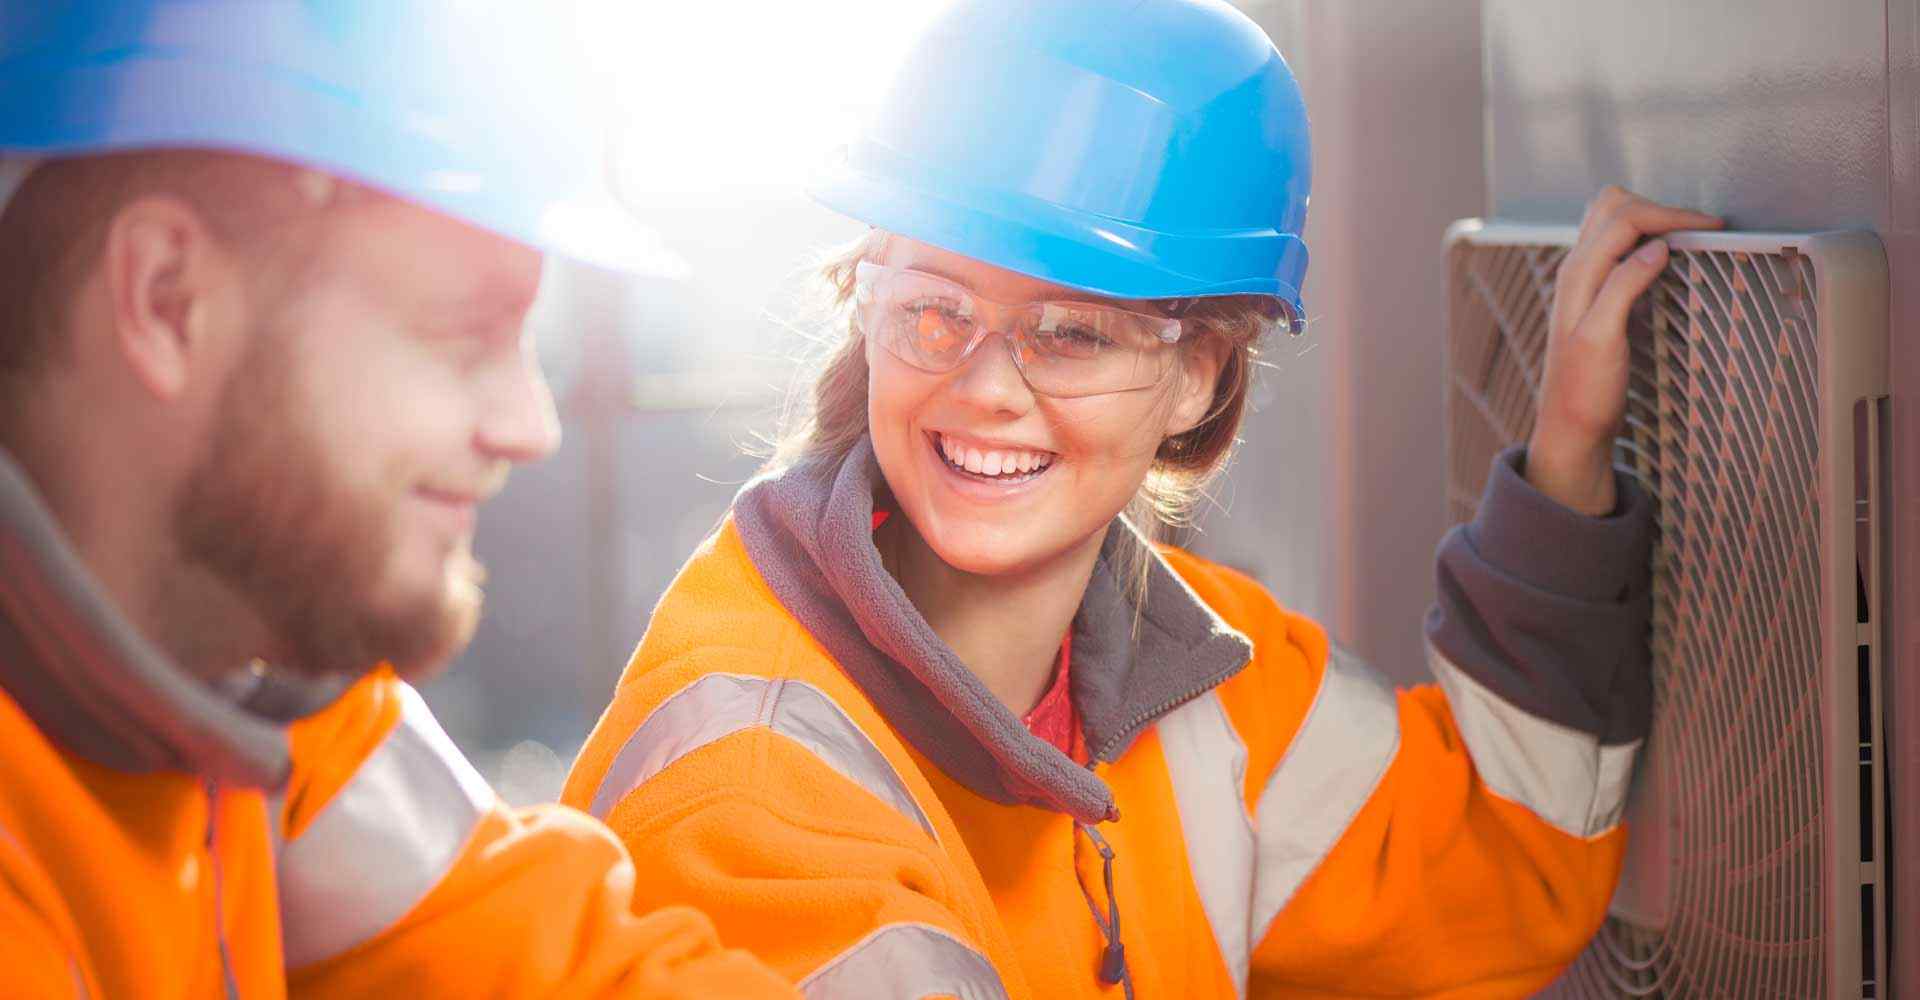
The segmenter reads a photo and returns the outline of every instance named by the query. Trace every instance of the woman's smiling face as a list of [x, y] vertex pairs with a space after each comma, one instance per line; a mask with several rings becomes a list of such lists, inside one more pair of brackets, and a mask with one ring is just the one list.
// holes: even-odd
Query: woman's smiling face
[[[1014, 363], [1001, 328], [953, 371], [934, 373], [907, 364], [867, 335], [865, 353], [869, 370], [868, 423], [880, 469], [904, 515], [943, 562], [966, 573], [993, 575], [1026, 572], [1099, 542], [1107, 526], [1139, 492], [1164, 438], [1191, 428], [1206, 417], [1225, 350], [1205, 340], [1169, 348], [1179, 355], [1159, 384], [1143, 389], [1071, 398], [1042, 397], [1031, 390]], [[1067, 300], [1101, 301], [1088, 295], [898, 236], [887, 239], [876, 263], [938, 275], [964, 286], [986, 301], [1007, 304]]]

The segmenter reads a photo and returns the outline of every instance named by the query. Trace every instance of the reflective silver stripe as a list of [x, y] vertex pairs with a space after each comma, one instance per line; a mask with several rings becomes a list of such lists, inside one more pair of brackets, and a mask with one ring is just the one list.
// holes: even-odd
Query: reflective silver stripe
[[919, 923], [894, 923], [878, 929], [804, 979], [798, 986], [807, 1000], [839, 1000], [845, 998], [884, 1000], [914, 1000], [934, 996], [951, 996], [964, 1000], [1004, 1000], [1008, 995], [993, 965], [984, 955], [939, 928]]
[[1516, 707], [1484, 687], [1430, 645], [1431, 667], [1448, 699], [1455, 720], [1481, 781], [1494, 793], [1525, 808], [1564, 833], [1584, 840], [1614, 829], [1621, 819], [1635, 759], [1643, 741], [1619, 745], [1601, 745], [1597, 737], [1534, 715]]
[[879, 748], [824, 691], [803, 681], [732, 674], [708, 674], [689, 684], [657, 707], [627, 741], [608, 770], [591, 805], [592, 815], [603, 820], [622, 799], [683, 756], [738, 732], [763, 726], [806, 747], [829, 767], [883, 800], [937, 839], [931, 821]]
[[1235, 984], [1237, 996], [1245, 997], [1247, 987], [1256, 832], [1245, 805], [1244, 787], [1249, 752], [1228, 719], [1217, 693], [1210, 691], [1159, 720], [1157, 728], [1177, 804], [1191, 874], [1218, 947]]
[[481, 817], [496, 801], [491, 789], [454, 746], [411, 686], [398, 685], [403, 706], [400, 722], [303, 832], [280, 849], [278, 869], [286, 964], [290, 969], [332, 957], [372, 937], [400, 920], [439, 882], [464, 847]]
[[1371, 797], [1396, 756], [1400, 738], [1396, 693], [1372, 667], [1335, 646], [1331, 651], [1315, 700], [1281, 762], [1262, 791], [1256, 810], [1257, 863], [1253, 897], [1252, 941], [1259, 942], [1288, 902], [1341, 838], [1359, 811]]

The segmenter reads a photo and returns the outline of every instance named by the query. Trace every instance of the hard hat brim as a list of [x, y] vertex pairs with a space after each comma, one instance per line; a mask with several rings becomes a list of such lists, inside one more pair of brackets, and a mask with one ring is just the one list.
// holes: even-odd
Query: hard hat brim
[[[319, 170], [378, 189], [536, 249], [616, 270], [672, 277], [684, 275], [685, 266], [650, 229], [640, 224], [608, 189], [599, 150], [582, 149], [573, 163], [556, 168], [566, 157], [521, 158], [483, 143], [462, 140], [471, 129], [429, 117], [379, 112], [345, 94], [287, 74], [264, 72], [248, 65], [199, 63], [140, 53], [90, 67], [13, 65], [0, 78], [0, 153], [48, 158], [160, 149], [214, 149], [268, 157]], [[49, 103], [43, 96], [57, 93], [65, 99]]]
[[[982, 189], [869, 145], [867, 149], [842, 148], [812, 179], [808, 193], [824, 206], [864, 223], [1019, 273], [1075, 289], [1116, 299], [1152, 299], [1264, 294], [1284, 301], [1297, 315], [1303, 315], [1299, 290], [1277, 274], [1305, 272], [1306, 245], [1297, 235], [1272, 231], [1190, 234], [1161, 232], [1011, 193]], [[880, 164], [880, 169], [865, 168], [857, 161]]]

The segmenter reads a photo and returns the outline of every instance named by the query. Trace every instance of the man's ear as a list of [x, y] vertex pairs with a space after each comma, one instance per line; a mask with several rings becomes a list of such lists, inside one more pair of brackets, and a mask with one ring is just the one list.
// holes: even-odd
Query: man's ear
[[1204, 335], [1191, 343], [1183, 345], [1179, 352], [1180, 376], [1164, 437], [1171, 437], [1193, 429], [1206, 419], [1212, 410], [1216, 385], [1227, 359], [1230, 345], [1224, 337]]
[[109, 223], [99, 259], [105, 287], [110, 297], [114, 353], [123, 358], [140, 383], [160, 399], [176, 399], [188, 388], [196, 354], [205, 354], [205, 319], [229, 275], [222, 250], [199, 213], [188, 202], [170, 195], [140, 197], [122, 207]]

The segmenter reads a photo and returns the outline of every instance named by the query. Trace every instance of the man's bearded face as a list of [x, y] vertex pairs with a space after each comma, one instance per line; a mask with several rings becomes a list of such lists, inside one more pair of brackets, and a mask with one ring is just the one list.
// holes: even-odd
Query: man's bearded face
[[304, 403], [293, 350], [282, 333], [262, 333], [225, 389], [211, 451], [192, 475], [177, 520], [184, 555], [216, 572], [245, 595], [290, 653], [291, 661], [278, 665], [313, 675], [355, 675], [385, 660], [405, 674], [423, 674], [455, 657], [471, 639], [481, 610], [483, 569], [471, 554], [470, 536], [453, 536], [439, 545], [442, 567], [437, 577], [405, 581], [405, 568], [394, 565], [402, 546], [405, 469], [389, 467], [369, 481], [358, 481], [328, 447], [317, 418]]
[[311, 675], [356, 676], [384, 661], [415, 677], [446, 664], [470, 641], [480, 613], [482, 570], [470, 551], [477, 506], [500, 489], [512, 464], [541, 458], [557, 444], [557, 424], [548, 392], [520, 331], [541, 272], [536, 252], [388, 198], [349, 211], [312, 252], [296, 288], [263, 313], [222, 395], [208, 449], [188, 483], [174, 521], [182, 554], [222, 577], [245, 596], [277, 638], [276, 665]]

